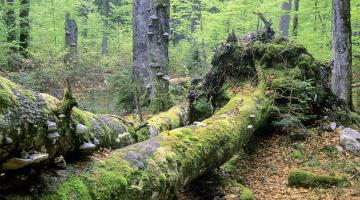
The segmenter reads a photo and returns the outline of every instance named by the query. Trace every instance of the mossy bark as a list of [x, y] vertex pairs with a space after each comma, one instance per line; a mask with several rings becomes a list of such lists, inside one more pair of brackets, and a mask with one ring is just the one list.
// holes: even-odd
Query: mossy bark
[[[73, 106], [69, 109], [63, 109], [70, 103], [68, 98], [61, 101], [49, 95], [36, 93], [27, 90], [5, 78], [0, 77], [0, 165], [4, 170], [3, 164], [12, 159], [24, 159], [28, 155], [35, 153], [43, 153], [48, 154], [47, 162], [58, 156], [80, 151], [86, 151], [86, 144], [90, 150], [102, 147], [115, 149], [127, 146], [135, 142], [134, 131], [134, 127], [125, 124], [115, 116], [95, 114], [81, 110]], [[144, 128], [145, 139], [149, 138], [151, 134], [154, 136], [163, 131], [179, 127], [186, 123], [187, 110], [185, 104], [174, 107], [167, 112], [156, 115], [149, 120], [148, 126]], [[78, 126], [83, 129], [77, 131]]]
[[264, 124], [270, 115], [271, 111], [271, 101], [264, 95], [265, 91], [263, 85], [256, 88], [249, 87], [240, 94], [231, 99], [226, 105], [210, 118], [204, 121], [202, 125], [194, 125], [163, 132], [150, 140], [117, 150], [103, 160], [93, 164], [90, 170], [77, 175], [80, 187], [67, 187], [75, 178], [70, 178], [55, 187], [42, 198], [45, 199], [76, 199], [86, 193], [86, 199], [170, 199], [174, 196], [176, 191], [200, 175], [215, 168], [220, 166], [246, 145], [255, 130]]

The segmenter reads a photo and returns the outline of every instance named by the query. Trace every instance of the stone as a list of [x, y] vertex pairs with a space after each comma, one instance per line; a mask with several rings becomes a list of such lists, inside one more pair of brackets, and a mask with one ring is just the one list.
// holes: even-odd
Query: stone
[[343, 147], [341, 146], [336, 146], [337, 151], [341, 153], [345, 151]]
[[76, 127], [76, 134], [83, 134], [87, 133], [88, 129], [88, 127], [86, 127], [86, 126], [82, 124], [78, 124]]
[[360, 154], [360, 133], [357, 131], [350, 128], [346, 128], [342, 130], [340, 136], [340, 143], [343, 148], [348, 151], [356, 154]]
[[57, 131], [57, 124], [53, 122], [49, 121], [47, 121], [47, 125], [48, 133], [54, 132]]
[[92, 144], [94, 143], [86, 142], [88, 143], [83, 143], [79, 148], [80, 150], [85, 152], [86, 151], [90, 151], [96, 148], [96, 145]]
[[335, 131], [337, 127], [337, 126], [336, 122], [331, 122], [329, 126], [332, 131]]
[[48, 139], [52, 140], [56, 139], [60, 137], [60, 134], [57, 132], [52, 132], [54, 133], [49, 133], [47, 136]]
[[39, 163], [43, 161], [48, 159], [49, 155], [48, 153], [37, 153], [29, 156], [30, 157], [25, 159], [23, 158], [13, 158], [8, 160], [4, 163], [2, 164], [1, 169], [6, 170], [15, 170], [20, 169], [26, 166], [33, 164]]

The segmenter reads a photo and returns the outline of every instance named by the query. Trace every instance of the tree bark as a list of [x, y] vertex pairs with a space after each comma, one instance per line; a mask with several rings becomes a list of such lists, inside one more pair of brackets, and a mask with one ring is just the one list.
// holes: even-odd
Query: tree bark
[[332, 83], [332, 91], [337, 98], [342, 101], [350, 108], [352, 107], [352, 90], [351, 86], [352, 80], [352, 72], [351, 68], [352, 62], [352, 54], [351, 31], [350, 6], [350, 0], [333, 0], [332, 3], [333, 7], [332, 32], [332, 48], [333, 60]]
[[[137, 86], [139, 90], [139, 94], [144, 94], [149, 94], [151, 90], [153, 84], [152, 79], [148, 65], [148, 38], [147, 34], [149, 29], [148, 20], [150, 16], [150, 2], [147, 0], [134, 0], [133, 3], [132, 19], [133, 21], [132, 25], [133, 31], [133, 79]], [[149, 95], [145, 96], [145, 101], [151, 100], [150, 99]]]
[[147, 43], [148, 53], [148, 66], [150, 71], [153, 84], [149, 95], [151, 100], [150, 104], [150, 108], [151, 112], [155, 113], [161, 111], [167, 110], [171, 105], [170, 101], [169, 90], [169, 78], [166, 71], [168, 67], [169, 62], [168, 49], [170, 33], [169, 25], [170, 13], [170, 0], [164, 0], [160, 1], [156, 0], [150, 0], [150, 16], [147, 20], [149, 29], [147, 36], [148, 45]]
[[68, 65], [72, 65], [77, 62], [77, 58], [78, 34], [78, 28], [75, 20], [71, 19], [70, 17], [70, 13], [66, 13], [65, 16], [65, 47], [68, 51], [64, 58], [64, 63]]
[[108, 17], [109, 19], [109, 8], [110, 10], [109, 4], [109, 0], [103, 0], [102, 3], [102, 10], [103, 22], [103, 26], [102, 43], [101, 54], [104, 55], [108, 53], [108, 34], [109, 22]]
[[289, 2], [283, 2], [282, 6], [282, 10], [284, 14], [281, 16], [280, 21], [280, 32], [282, 37], [287, 38], [289, 37], [289, 33], [290, 16], [289, 14], [291, 10], [291, 0], [287, 1]]
[[20, 52], [25, 58], [28, 57], [28, 49], [30, 37], [30, 22], [29, 18], [30, 8], [30, 0], [21, 0], [20, 20], [20, 38], [19, 36], [20, 44]]

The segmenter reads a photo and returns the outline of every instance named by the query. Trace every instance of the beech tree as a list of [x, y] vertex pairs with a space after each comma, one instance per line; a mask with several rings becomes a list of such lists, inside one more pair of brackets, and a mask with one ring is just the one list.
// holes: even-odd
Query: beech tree
[[352, 108], [352, 90], [351, 86], [352, 78], [352, 72], [351, 68], [352, 62], [352, 53], [351, 30], [350, 7], [350, 0], [333, 0], [332, 3], [333, 7], [332, 24], [332, 48], [333, 60], [332, 83], [332, 91], [337, 98], [345, 104], [348, 108]]
[[287, 38], [289, 35], [288, 31], [289, 33], [290, 16], [289, 14], [291, 9], [291, 2], [290, 0], [287, 2], [283, 2], [282, 7], [282, 11], [285, 13], [281, 16], [280, 21], [280, 33], [282, 37]]

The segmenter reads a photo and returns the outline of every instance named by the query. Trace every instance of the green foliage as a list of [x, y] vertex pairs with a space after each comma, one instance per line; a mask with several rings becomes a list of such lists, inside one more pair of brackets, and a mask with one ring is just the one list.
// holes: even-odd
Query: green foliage
[[191, 119], [189, 120], [192, 122], [196, 120], [200, 121], [209, 117], [213, 114], [213, 111], [211, 103], [205, 97], [201, 97], [201, 98], [195, 100], [195, 102], [191, 104], [190, 113], [191, 111], [190, 115]]
[[336, 175], [327, 175], [329, 174], [322, 175], [314, 174], [314, 173], [299, 169], [294, 169], [289, 172], [288, 181], [289, 186], [295, 186], [308, 188], [311, 187], [326, 187], [337, 186], [341, 184], [346, 180], [344, 177]]
[[135, 100], [135, 86], [132, 82], [131, 76], [132, 72], [131, 68], [127, 66], [127, 68], [120, 70], [114, 75], [109, 78], [109, 81], [112, 93], [116, 96], [116, 104], [119, 110], [125, 112], [129, 112], [133, 111], [136, 107], [134, 100]]

